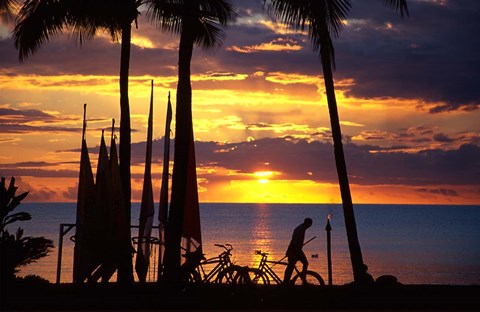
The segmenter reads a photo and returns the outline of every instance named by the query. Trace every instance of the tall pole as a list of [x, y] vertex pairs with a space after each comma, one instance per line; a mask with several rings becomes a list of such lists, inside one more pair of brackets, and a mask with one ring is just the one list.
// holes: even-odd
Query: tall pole
[[331, 232], [332, 228], [330, 224], [330, 213], [327, 218], [327, 223], [325, 229], [327, 233], [327, 254], [328, 274], [328, 285], [331, 286], [332, 284], [332, 270], [331, 251]]
[[58, 249], [57, 268], [56, 280], [56, 284], [60, 284], [61, 270], [62, 255], [63, 247], [63, 229], [64, 225], [60, 223], [59, 238]]

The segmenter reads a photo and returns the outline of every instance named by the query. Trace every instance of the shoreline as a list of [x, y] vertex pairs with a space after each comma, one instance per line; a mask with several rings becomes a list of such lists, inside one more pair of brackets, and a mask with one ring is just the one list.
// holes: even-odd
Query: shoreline
[[140, 284], [136, 283], [130, 286], [122, 286], [111, 283], [107, 284], [82, 285], [64, 284], [40, 284], [36, 285], [21, 283], [2, 289], [1, 311], [91, 311], [100, 310], [117, 311], [180, 310], [285, 310], [291, 311], [316, 309], [351, 310], [471, 310], [480, 308], [480, 285], [463, 286], [451, 285], [411, 285], [373, 286], [366, 289], [350, 285], [336, 286], [269, 286], [199, 285], [191, 285], [186, 288], [154, 283]]

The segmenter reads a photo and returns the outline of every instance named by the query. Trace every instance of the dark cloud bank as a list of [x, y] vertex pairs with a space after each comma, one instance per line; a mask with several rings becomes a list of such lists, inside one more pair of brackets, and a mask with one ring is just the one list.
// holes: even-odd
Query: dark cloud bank
[[[477, 85], [480, 71], [480, 59], [477, 54], [480, 49], [480, 37], [478, 33], [480, 26], [480, 1], [450, 0], [445, 5], [424, 1], [409, 1], [409, 16], [402, 18], [390, 8], [385, 8], [380, 1], [367, 1], [353, 0], [349, 17], [351, 22], [334, 42], [336, 49], [336, 78], [352, 78], [356, 81], [347, 94], [352, 96], [365, 98], [384, 97], [398, 97], [436, 103], [427, 107], [431, 113], [436, 113], [457, 110], [469, 111], [478, 109], [480, 104], [480, 90]], [[301, 72], [311, 74], [321, 74], [321, 69], [318, 59], [316, 61], [309, 44], [305, 44], [305, 49], [298, 52], [284, 53], [280, 59], [275, 52], [258, 52], [253, 55], [232, 52], [218, 54], [225, 59], [224, 64], [237, 64], [239, 69], [248, 66], [266, 71]], [[231, 28], [226, 45], [256, 44], [270, 41], [278, 36], [267, 29], [258, 25], [242, 25]], [[288, 36], [301, 42], [303, 36], [293, 33]]]
[[[374, 152], [384, 149], [376, 146], [360, 145], [348, 143], [345, 148], [348, 169], [351, 183], [366, 185], [386, 184], [391, 185], [411, 185], [420, 187], [427, 185], [480, 185], [480, 146], [466, 144], [455, 150], [427, 150], [415, 153], [393, 152]], [[243, 173], [252, 173], [256, 171], [277, 171], [283, 173], [278, 179], [293, 180], [309, 180], [336, 183], [337, 179], [332, 144], [315, 141], [293, 140], [285, 138], [268, 138], [249, 142], [222, 144], [214, 142], [196, 142], [197, 166], [216, 166]], [[52, 165], [41, 162], [0, 165], [0, 170], [4, 176], [70, 177], [78, 177], [78, 172], [69, 170], [52, 171], [41, 168]], [[132, 148], [132, 164], [144, 164], [145, 143], [133, 143]], [[163, 153], [163, 140], [154, 140], [154, 162], [160, 164]], [[94, 167], [97, 157], [98, 147], [90, 148], [90, 157]], [[211, 176], [207, 178], [228, 180], [232, 177], [216, 177]], [[156, 171], [154, 177], [159, 178], [161, 173]], [[143, 178], [139, 175], [133, 178]]]
[[[369, 26], [347, 27], [337, 42], [338, 77], [355, 77], [357, 84], [351, 89], [350, 94], [357, 97], [367, 97], [389, 96], [418, 99], [440, 103], [429, 110], [433, 113], [455, 110], [471, 110], [478, 109], [480, 104], [480, 91], [478, 84], [480, 61], [478, 54], [480, 50], [480, 37], [478, 33], [480, 26], [480, 1], [450, 0], [444, 5], [423, 1], [409, 1], [410, 16], [401, 18], [391, 10], [378, 8], [383, 4], [378, 1], [358, 1], [353, 1], [352, 18], [364, 18], [369, 20]], [[386, 29], [386, 23], [391, 23], [393, 27], [391, 30]]]
[[[386, 96], [421, 100], [437, 104], [427, 107], [432, 113], [456, 110], [476, 110], [480, 104], [480, 90], [477, 86], [480, 69], [480, 60], [478, 56], [480, 49], [480, 37], [478, 33], [480, 26], [480, 1], [450, 0], [445, 5], [424, 1], [409, 1], [409, 17], [402, 18], [391, 9], [384, 7], [382, 1], [365, 1], [353, 0], [350, 15], [352, 23], [340, 33], [340, 38], [335, 40], [337, 65], [336, 78], [355, 78], [356, 84], [348, 91], [351, 96], [369, 98]], [[223, 48], [214, 52], [203, 52], [196, 47], [191, 72], [198, 73], [214, 70], [242, 73], [252, 73], [258, 70], [267, 72], [278, 71], [312, 74], [321, 74], [321, 67], [307, 40], [302, 51], [283, 53], [268, 51], [244, 54], [225, 50], [232, 45], [254, 45], [269, 42], [283, 36], [301, 42], [307, 38], [297, 34], [277, 35], [270, 28], [257, 24], [243, 24], [239, 23], [227, 29]], [[10, 38], [0, 40], [0, 66], [11, 73], [60, 74], [104, 74], [117, 75], [119, 63], [119, 45], [111, 45], [108, 38], [98, 38], [84, 44], [82, 48], [75, 47], [71, 39], [65, 36], [51, 41], [33, 57], [23, 64], [18, 63], [16, 51]], [[131, 75], [174, 75], [178, 57], [176, 51], [161, 48], [147, 49], [132, 46]], [[240, 18], [256, 15], [268, 20], [268, 15], [264, 13], [258, 1], [237, 1]], [[139, 27], [154, 40], [175, 42], [179, 38], [163, 36], [144, 20], [140, 20]], [[202, 61], [206, 57], [215, 59], [216, 68], [211, 68], [212, 63]], [[393, 25], [389, 30], [387, 23]]]

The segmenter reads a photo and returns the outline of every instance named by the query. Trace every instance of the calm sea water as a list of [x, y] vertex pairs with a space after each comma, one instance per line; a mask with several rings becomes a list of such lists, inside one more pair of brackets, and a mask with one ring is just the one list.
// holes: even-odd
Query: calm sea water
[[[355, 213], [364, 262], [369, 266], [369, 272], [375, 277], [386, 274], [395, 275], [403, 284], [450, 284], [461, 285], [480, 284], [480, 206], [404, 205], [355, 205]], [[318, 272], [327, 280], [326, 240], [325, 228], [327, 215], [331, 213], [333, 284], [345, 284], [353, 280], [342, 210], [341, 205], [319, 204], [201, 204], [201, 217], [204, 251], [209, 258], [222, 252], [215, 244], [231, 243], [234, 247], [233, 258], [237, 264], [255, 267], [259, 259], [254, 250], [268, 251], [270, 259], [278, 260], [283, 257], [293, 230], [306, 217], [311, 217], [315, 223], [307, 231], [306, 238], [317, 237], [303, 248], [310, 261], [310, 268]], [[32, 220], [15, 224], [9, 228], [12, 233], [18, 225], [25, 229], [25, 236], [42, 236], [54, 240], [55, 248], [46, 258], [22, 268], [20, 275], [35, 274], [54, 282], [56, 278], [60, 223], [75, 223], [75, 203], [24, 203], [15, 211], [26, 211], [32, 214]], [[61, 269], [61, 282], [72, 281], [73, 244], [68, 238], [74, 234], [74, 229], [64, 236]], [[139, 204], [134, 204], [132, 211], [132, 224], [138, 224]], [[283, 276], [284, 267], [279, 266], [275, 270]], [[137, 236], [137, 229], [132, 229], [132, 236]]]

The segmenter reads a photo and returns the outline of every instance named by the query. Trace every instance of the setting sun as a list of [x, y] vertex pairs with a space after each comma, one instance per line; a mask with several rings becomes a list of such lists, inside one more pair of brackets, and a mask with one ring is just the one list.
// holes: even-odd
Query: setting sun
[[[192, 113], [200, 201], [257, 202], [291, 202], [340, 201], [325, 84], [318, 56], [312, 51], [308, 31], [287, 30], [286, 25], [272, 19], [260, 8], [247, 1], [235, 1], [241, 9], [236, 25], [225, 29], [225, 43], [211, 54], [195, 47], [191, 65]], [[395, 203], [480, 203], [477, 168], [480, 151], [478, 90], [468, 77], [475, 77], [479, 68], [450, 62], [452, 58], [441, 54], [431, 58], [421, 58], [438, 29], [427, 29], [424, 35], [412, 36], [411, 23], [378, 16], [368, 19], [354, 15], [343, 21], [343, 31], [336, 45], [338, 67], [333, 78], [349, 178], [354, 202]], [[119, 66], [121, 45], [104, 32], [84, 43], [81, 48], [72, 43], [71, 34], [54, 36], [33, 55], [20, 63], [11, 34], [13, 24], [0, 23], [0, 45], [3, 53], [0, 68], [0, 145], [5, 152], [0, 156], [0, 170], [4, 176], [16, 176], [20, 187], [30, 190], [29, 201], [76, 201], [83, 104], [88, 103], [86, 139], [94, 169], [97, 161], [101, 131], [110, 128], [112, 118], [116, 118], [118, 145], [122, 144], [118, 129], [120, 124], [119, 93]], [[150, 82], [154, 80], [153, 175], [157, 193], [160, 185], [167, 96], [171, 93], [173, 112], [171, 139], [175, 139], [179, 41], [177, 36], [162, 33], [141, 14], [132, 33], [128, 94], [130, 105], [131, 139], [132, 201], [141, 200]], [[466, 40], [457, 59], [471, 60], [476, 58]], [[450, 10], [449, 4], [438, 6], [439, 1], [420, 1], [433, 10]], [[371, 49], [371, 37], [384, 44], [381, 49]], [[449, 46], [435, 51], [450, 51]], [[377, 60], [374, 66], [367, 59]]]
[[414, 0], [383, 1], [387, 8], [370, 1], [221, 0], [143, 1], [0, 0], [0, 236], [2, 304], [9, 310], [92, 310], [96, 306], [110, 310], [274, 309], [323, 310], [342, 308], [450, 308], [477, 307], [480, 276], [480, 118], [479, 57], [480, 1]]

